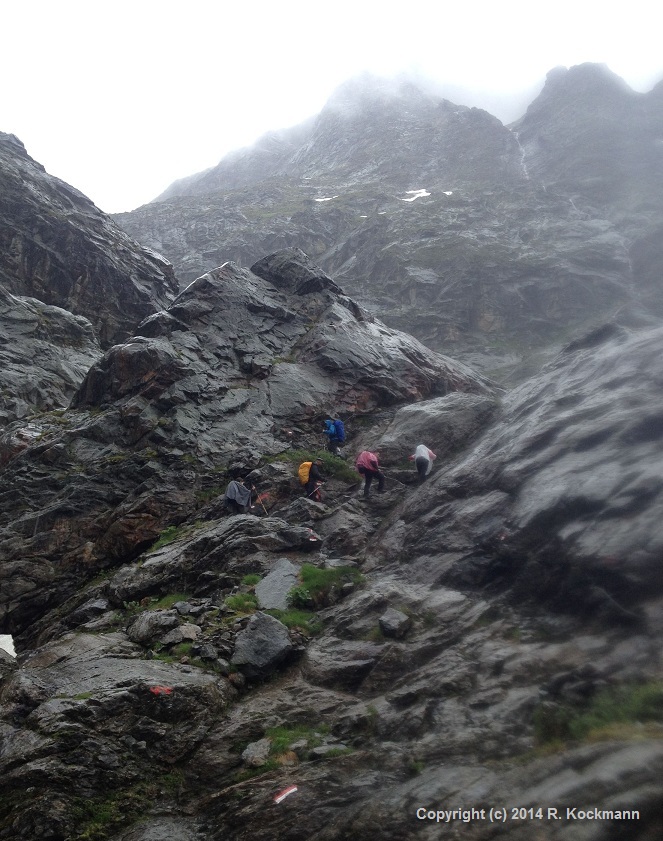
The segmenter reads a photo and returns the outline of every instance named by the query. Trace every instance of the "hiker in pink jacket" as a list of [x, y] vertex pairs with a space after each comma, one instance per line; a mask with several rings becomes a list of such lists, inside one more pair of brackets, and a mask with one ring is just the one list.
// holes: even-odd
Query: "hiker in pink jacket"
[[364, 497], [368, 499], [371, 484], [375, 477], [378, 481], [378, 493], [384, 492], [384, 474], [380, 471], [379, 464], [379, 451], [374, 453], [367, 451], [362, 451], [356, 459], [355, 466], [358, 472], [365, 477], [364, 493]]

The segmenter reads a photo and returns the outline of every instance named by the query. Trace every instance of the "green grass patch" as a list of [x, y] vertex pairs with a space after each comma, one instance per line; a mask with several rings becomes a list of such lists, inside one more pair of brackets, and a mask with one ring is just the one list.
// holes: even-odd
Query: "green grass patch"
[[534, 713], [534, 727], [537, 744], [542, 745], [571, 741], [589, 741], [604, 738], [617, 738], [616, 733], [621, 733], [623, 738], [630, 738], [629, 734], [641, 731], [631, 726], [654, 722], [663, 723], [663, 682], [652, 682], [643, 684], [627, 684], [606, 689], [597, 693], [588, 704], [581, 708], [548, 704], [541, 705]]
[[215, 487], [204, 490], [197, 491], [195, 495], [196, 499], [199, 504], [205, 504], [218, 497], [224, 494], [224, 489], [220, 487]]
[[155, 542], [147, 551], [148, 554], [153, 552], [166, 545], [182, 537], [188, 536], [197, 529], [201, 528], [207, 524], [201, 520], [196, 520], [195, 522], [181, 525], [170, 525], [163, 530]]
[[310, 636], [314, 636], [322, 632], [323, 624], [314, 612], [295, 608], [286, 610], [270, 609], [265, 612], [275, 617], [289, 628], [296, 628]]
[[300, 570], [300, 576], [301, 584], [293, 588], [288, 595], [289, 604], [295, 608], [313, 606], [318, 609], [327, 606], [332, 600], [332, 595], [339, 590], [346, 583], [360, 584], [363, 580], [363, 575], [354, 567], [319, 568], [311, 564], [303, 564]]
[[239, 593], [234, 595], [228, 596], [225, 600], [225, 605], [235, 612], [242, 613], [251, 613], [257, 610], [258, 604], [257, 597], [252, 593]]
[[313, 748], [322, 744], [330, 729], [327, 725], [323, 725], [313, 728], [309, 725], [294, 725], [289, 727], [284, 726], [269, 728], [265, 731], [265, 736], [270, 739], [272, 743], [270, 747], [270, 756], [278, 756], [284, 753], [290, 749], [290, 745], [299, 741], [306, 740], [308, 748]]
[[245, 575], [242, 580], [242, 584], [246, 586], [254, 586], [259, 583], [262, 578], [259, 574], [254, 573], [250, 573]]
[[78, 797], [73, 800], [71, 808], [71, 817], [77, 827], [68, 837], [73, 841], [104, 841], [114, 835], [122, 828], [134, 823], [143, 816], [159, 795], [162, 778], [172, 797], [172, 773], [164, 776], [159, 775], [148, 783], [142, 782], [130, 788], [113, 792], [95, 799]]
[[186, 656], [190, 656], [191, 651], [193, 643], [189, 642], [183, 642], [176, 645], [171, 649], [171, 653], [174, 657], [179, 658]]
[[168, 609], [179, 602], [185, 602], [188, 600], [188, 596], [183, 593], [174, 593], [162, 597], [158, 599], [152, 600], [149, 606], [149, 609]]
[[161, 532], [159, 537], [151, 547], [149, 551], [152, 552], [174, 541], [178, 537], [182, 530], [180, 526], [171, 525], [169, 526]]

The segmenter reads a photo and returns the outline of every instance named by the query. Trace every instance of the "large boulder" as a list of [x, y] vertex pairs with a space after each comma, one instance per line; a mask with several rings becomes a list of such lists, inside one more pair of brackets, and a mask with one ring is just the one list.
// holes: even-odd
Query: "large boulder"
[[286, 658], [293, 648], [286, 626], [275, 618], [266, 613], [258, 612], [251, 617], [245, 629], [237, 635], [234, 652], [231, 663], [238, 668], [250, 679], [264, 678], [270, 675]]

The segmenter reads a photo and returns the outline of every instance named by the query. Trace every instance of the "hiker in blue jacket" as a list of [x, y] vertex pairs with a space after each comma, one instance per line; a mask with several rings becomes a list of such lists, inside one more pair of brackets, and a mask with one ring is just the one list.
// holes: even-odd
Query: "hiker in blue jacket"
[[328, 438], [327, 447], [328, 451], [338, 456], [341, 455], [340, 445], [345, 442], [345, 429], [343, 421], [337, 416], [331, 416], [325, 420], [323, 434]]

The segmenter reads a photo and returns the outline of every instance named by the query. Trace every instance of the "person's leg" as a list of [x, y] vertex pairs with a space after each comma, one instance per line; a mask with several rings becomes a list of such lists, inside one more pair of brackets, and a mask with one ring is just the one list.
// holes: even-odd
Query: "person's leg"
[[364, 474], [365, 476], [364, 497], [368, 497], [370, 492], [370, 487], [374, 476], [373, 472], [369, 470], [365, 470]]
[[384, 474], [380, 471], [376, 471], [375, 475], [378, 479], [378, 492], [381, 493], [384, 491], [384, 483], [385, 479]]
[[428, 464], [428, 460], [422, 457], [418, 457], [415, 461], [417, 471], [420, 481], [424, 481], [427, 472]]

